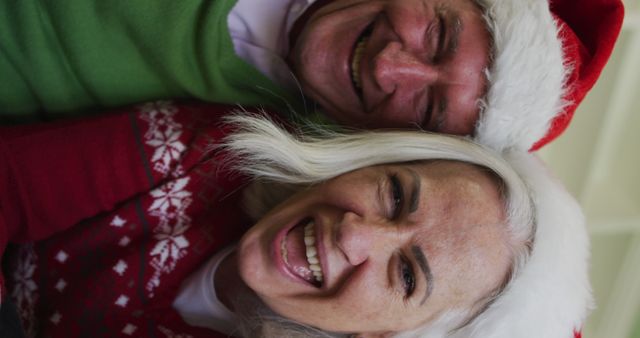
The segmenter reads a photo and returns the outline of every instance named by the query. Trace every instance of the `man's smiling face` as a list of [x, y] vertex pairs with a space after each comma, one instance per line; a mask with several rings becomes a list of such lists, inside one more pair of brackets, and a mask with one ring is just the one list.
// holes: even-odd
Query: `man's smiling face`
[[486, 79], [484, 72], [489, 63], [490, 37], [480, 8], [471, 0], [335, 0], [316, 11], [309, 19], [291, 50], [289, 58], [306, 94], [319, 103], [333, 119], [343, 124], [365, 128], [398, 127], [419, 128], [444, 133], [465, 135], [472, 134], [479, 116], [478, 99], [485, 93]]

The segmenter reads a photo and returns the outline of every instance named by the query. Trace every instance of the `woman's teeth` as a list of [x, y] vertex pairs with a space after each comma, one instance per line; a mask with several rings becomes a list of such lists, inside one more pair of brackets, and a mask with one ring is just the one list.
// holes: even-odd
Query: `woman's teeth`
[[[319, 287], [323, 283], [324, 276], [318, 255], [318, 250], [316, 245], [315, 222], [309, 221], [302, 229], [301, 235], [304, 243], [304, 247], [295, 248], [292, 250], [287, 249], [287, 241], [286, 237], [280, 244], [281, 254], [285, 264], [296, 274]], [[296, 257], [288, 257], [293, 253]], [[295, 228], [292, 232], [298, 232]], [[301, 237], [293, 236], [299, 239]], [[291, 232], [287, 237], [292, 235]]]
[[306, 249], [306, 255], [307, 261], [309, 265], [309, 269], [312, 271], [316, 281], [322, 283], [323, 281], [323, 274], [321, 266], [319, 260], [317, 256], [317, 249], [315, 245], [316, 241], [316, 238], [314, 230], [314, 222], [312, 221], [304, 227], [304, 241]]
[[357, 89], [362, 89], [362, 85], [360, 71], [360, 66], [361, 60], [363, 56], [366, 45], [368, 41], [368, 36], [364, 35], [359, 38], [359, 39], [354, 50], [352, 62], [351, 67], [351, 78], [354, 85]]

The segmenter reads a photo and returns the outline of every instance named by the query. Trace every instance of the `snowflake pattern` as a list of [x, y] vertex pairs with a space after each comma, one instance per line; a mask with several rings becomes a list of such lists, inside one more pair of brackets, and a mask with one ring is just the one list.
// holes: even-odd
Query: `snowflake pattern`
[[[169, 273], [174, 269], [179, 259], [185, 256], [190, 243], [184, 236], [185, 231], [191, 227], [191, 220], [184, 212], [184, 207], [178, 207], [176, 212], [168, 212], [165, 214], [158, 212], [150, 212], [150, 214], [160, 218], [158, 224], [153, 230], [153, 236], [156, 241], [152, 249], [149, 253], [151, 257], [150, 265], [154, 269], [154, 273], [148, 282], [146, 287], [149, 292], [149, 297], [153, 298], [153, 290], [160, 285], [160, 279], [161, 275]], [[185, 201], [178, 202], [188, 204], [191, 200], [191, 193], [185, 191]]]
[[164, 217], [173, 218], [180, 214], [184, 214], [184, 211], [191, 201], [191, 192], [184, 190], [189, 181], [189, 177], [185, 177], [171, 182], [151, 191], [150, 194], [154, 199], [154, 201], [148, 210], [153, 215], [160, 217]]
[[14, 286], [11, 296], [17, 307], [20, 316], [24, 325], [25, 336], [34, 338], [37, 326], [35, 312], [35, 303], [38, 298], [38, 289], [37, 285], [33, 279], [35, 270], [37, 267], [37, 256], [32, 244], [27, 244], [19, 247], [18, 254], [17, 266], [12, 275]]
[[[192, 226], [192, 219], [187, 215], [186, 211], [193, 201], [193, 193], [187, 189], [191, 178], [182, 176], [186, 173], [180, 164], [180, 160], [187, 149], [181, 139], [185, 134], [180, 123], [176, 122], [174, 117], [179, 110], [169, 101], [160, 101], [139, 106], [141, 120], [148, 122], [143, 142], [153, 150], [148, 152], [152, 170], [160, 173], [169, 180], [150, 192], [146, 197], [151, 199], [147, 212], [147, 217], [156, 219], [152, 227], [148, 255], [151, 274], [146, 281], [146, 291], [151, 299], [154, 291], [161, 283], [162, 278], [174, 270], [178, 261], [189, 254], [190, 243], [184, 233]], [[24, 328], [27, 337], [34, 337], [38, 326], [34, 312], [35, 304], [38, 299], [38, 287], [33, 278], [37, 268], [37, 256], [31, 244], [20, 247], [20, 257], [17, 268], [13, 273], [15, 287], [11, 292], [23, 320]], [[51, 253], [51, 257], [46, 258], [57, 265], [68, 265], [75, 260], [74, 251], [57, 250]], [[126, 228], [134, 228], [135, 224], [117, 214], [116, 216], [105, 222], [110, 230], [117, 234]], [[51, 284], [40, 287], [55, 290], [59, 293], [74, 291], [63, 278], [53, 279]], [[50, 316], [42, 318], [42, 324], [57, 325], [66, 323], [72, 318], [66, 318], [58, 311], [54, 311]], [[132, 308], [132, 300], [124, 293], [111, 299], [111, 306], [123, 309]], [[123, 326], [117, 327], [121, 335], [138, 336], [138, 327], [132, 323], [123, 322]], [[167, 337], [178, 338], [193, 338], [188, 334], [174, 331], [159, 325], [158, 330]], [[117, 277], [129, 273], [127, 263], [118, 260], [111, 268]], [[118, 246], [127, 247], [131, 242], [130, 237], [118, 235]]]
[[149, 123], [148, 129], [144, 136], [146, 140], [145, 143], [150, 146], [155, 148], [151, 159], [154, 170], [164, 174], [171, 173], [175, 178], [185, 172], [179, 164], [170, 172], [172, 165], [176, 165], [177, 161], [186, 149], [185, 145], [179, 140], [182, 133], [182, 126], [173, 119], [178, 110], [170, 101], [158, 101], [145, 104], [140, 106], [141, 118]]
[[12, 295], [18, 304], [32, 304], [35, 299], [35, 292], [38, 288], [37, 285], [33, 279], [36, 267], [35, 260], [35, 255], [28, 255], [19, 261], [16, 269], [13, 274], [13, 277], [15, 284]]
[[157, 262], [157, 266], [163, 266], [170, 265], [171, 269], [175, 266], [175, 262], [184, 255], [184, 251], [189, 245], [189, 241], [182, 235], [189, 227], [189, 225], [183, 225], [179, 224], [172, 226], [165, 224], [161, 224], [154, 229], [154, 238], [158, 241], [150, 253]]
[[182, 135], [182, 125], [175, 121], [174, 117], [178, 110], [170, 101], [159, 101], [140, 106], [141, 118], [148, 123], [148, 129], [144, 135], [146, 144], [154, 148], [151, 160], [153, 169], [164, 175], [168, 174], [178, 179], [172, 180], [151, 191], [149, 195], [153, 200], [147, 211], [149, 215], [158, 218], [158, 224], [152, 231], [155, 242], [149, 254], [151, 258], [149, 263], [154, 272], [147, 283], [146, 288], [151, 299], [154, 295], [153, 291], [161, 284], [161, 275], [170, 273], [175, 267], [178, 260], [186, 255], [190, 242], [182, 235], [191, 225], [191, 220], [187, 215], [185, 211], [192, 201], [192, 193], [186, 189], [190, 179], [187, 177], [177, 178], [184, 174], [184, 169], [179, 164], [179, 160], [186, 149], [185, 145], [179, 140]]

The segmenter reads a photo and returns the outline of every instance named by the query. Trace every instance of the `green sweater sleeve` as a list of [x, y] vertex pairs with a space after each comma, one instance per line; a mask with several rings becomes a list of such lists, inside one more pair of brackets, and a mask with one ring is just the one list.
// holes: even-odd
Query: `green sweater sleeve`
[[31, 118], [50, 118], [82, 112], [98, 107], [109, 107], [162, 98], [192, 97], [208, 101], [232, 104], [261, 105], [273, 108], [298, 107], [297, 97], [278, 87], [257, 70], [235, 55], [227, 26], [227, 17], [236, 0], [20, 0], [0, 0], [0, 119], [22, 121]]

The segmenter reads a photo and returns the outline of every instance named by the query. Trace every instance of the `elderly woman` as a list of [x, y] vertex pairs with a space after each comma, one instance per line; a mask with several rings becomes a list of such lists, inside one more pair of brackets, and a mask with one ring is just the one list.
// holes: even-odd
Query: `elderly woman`
[[153, 337], [296, 336], [430, 337], [569, 337], [582, 325], [590, 297], [586, 273], [586, 239], [578, 207], [529, 154], [500, 156], [462, 139], [409, 132], [370, 133], [349, 135], [325, 134], [305, 141], [293, 136], [265, 118], [237, 117], [223, 128], [212, 111], [228, 108], [196, 104], [150, 104], [91, 120], [2, 130], [0, 179], [7, 190], [0, 200], [3, 243], [37, 241], [8, 250], [5, 267], [11, 301], [6, 301], [3, 310], [16, 308], [26, 336], [72, 337], [83, 336]]

